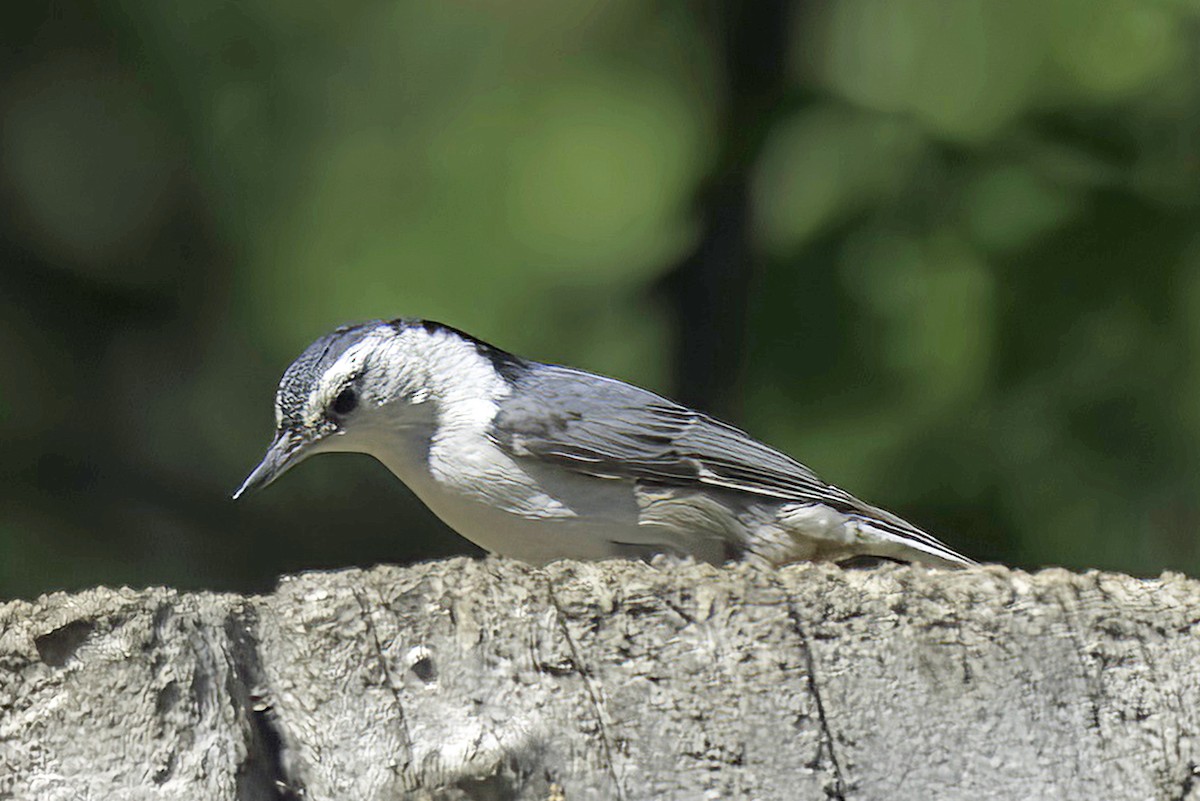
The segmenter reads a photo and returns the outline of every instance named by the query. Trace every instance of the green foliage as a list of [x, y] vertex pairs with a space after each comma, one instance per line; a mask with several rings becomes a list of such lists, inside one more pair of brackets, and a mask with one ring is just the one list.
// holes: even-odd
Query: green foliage
[[1200, 79], [1195, 68], [1200, 6], [1180, 0], [976, 0], [802, 4], [790, 19], [787, 90], [766, 109], [740, 101], [723, 41], [736, 33], [711, 4], [536, 2], [165, 3], [100, 1], [90, 9], [9, 8], [0, 15], [9, 39], [0, 188], [12, 211], [0, 225], [5, 260], [0, 282], [0, 596], [112, 581], [240, 588], [259, 586], [283, 570], [418, 558], [464, 550], [378, 466], [349, 456], [314, 459], [268, 493], [233, 507], [226, 498], [268, 439], [274, 383], [289, 360], [314, 337], [344, 320], [405, 315], [442, 319], [520, 353], [613, 374], [670, 393], [677, 364], [691, 352], [662, 296], [713, 224], [704, 213], [713, 183], [741, 163], [750, 201], [749, 260], [725, 268], [751, 272], [745, 357], [736, 370], [737, 422], [855, 493], [906, 515], [969, 554], [1031, 566], [1053, 563], [1148, 572], [1200, 569], [1200, 242]]

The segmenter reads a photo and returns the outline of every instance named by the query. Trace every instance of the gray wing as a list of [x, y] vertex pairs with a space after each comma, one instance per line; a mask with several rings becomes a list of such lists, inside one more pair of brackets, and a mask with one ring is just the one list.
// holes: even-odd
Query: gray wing
[[677, 486], [707, 485], [786, 502], [819, 503], [870, 522], [874, 526], [952, 561], [970, 561], [904, 520], [861, 501], [820, 479], [812, 470], [736, 428], [643, 389], [612, 379], [557, 366], [530, 364], [531, 370], [520, 380], [517, 390], [502, 402], [492, 432], [494, 440], [513, 456], [536, 457], [591, 476]]

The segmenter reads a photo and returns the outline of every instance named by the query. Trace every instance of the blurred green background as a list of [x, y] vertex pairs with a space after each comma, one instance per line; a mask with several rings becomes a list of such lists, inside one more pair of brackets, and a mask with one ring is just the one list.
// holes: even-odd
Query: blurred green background
[[259, 590], [284, 572], [472, 552], [367, 456], [314, 458], [268, 491], [235, 504], [228, 498], [269, 441], [275, 384], [288, 362], [314, 338], [341, 322], [398, 315], [440, 319], [524, 355], [581, 366], [643, 384], [730, 419], [864, 498], [894, 510], [976, 557], [1026, 566], [1102, 567], [1142, 574], [1200, 570], [1200, 9], [1196, 0], [843, 0], [817, 3], [524, 0], [164, 2], [158, 0], [8, 3], [0, 13], [0, 580], [2, 597], [106, 583]]

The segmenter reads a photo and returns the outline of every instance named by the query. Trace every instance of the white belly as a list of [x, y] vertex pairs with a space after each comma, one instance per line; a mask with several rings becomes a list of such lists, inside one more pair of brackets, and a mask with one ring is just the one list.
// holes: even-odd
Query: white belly
[[490, 444], [482, 445], [476, 440], [471, 447], [433, 446], [428, 459], [408, 461], [393, 452], [375, 455], [398, 477], [447, 525], [485, 550], [539, 564], [565, 558], [591, 560], [618, 557], [647, 556], [658, 551], [709, 557], [695, 552], [686, 540], [704, 541], [704, 536], [687, 535], [655, 523], [643, 524], [633, 483], [595, 478], [555, 468], [519, 465]]
[[617, 543], [629, 541], [638, 531], [636, 526], [624, 526], [596, 520], [556, 517], [532, 518], [467, 498], [434, 485], [412, 489], [437, 516], [458, 533], [491, 553], [513, 557], [535, 564], [542, 564], [563, 558], [592, 560], [623, 556], [623, 549]]

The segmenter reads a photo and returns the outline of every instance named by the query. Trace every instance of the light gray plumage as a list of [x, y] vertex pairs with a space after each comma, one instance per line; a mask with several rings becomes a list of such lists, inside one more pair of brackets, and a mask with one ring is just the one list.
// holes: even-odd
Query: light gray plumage
[[558, 558], [642, 557], [664, 552], [716, 562], [735, 557], [777, 564], [804, 559], [844, 559], [863, 554], [956, 567], [972, 562], [916, 527], [825, 482], [805, 466], [738, 429], [648, 391], [584, 371], [524, 360], [439, 323], [401, 320], [342, 328], [312, 344], [284, 374], [276, 399], [277, 433], [268, 455], [235, 495], [269, 482], [312, 453], [329, 450], [363, 451], [375, 455], [455, 530], [489, 550], [539, 563]]

